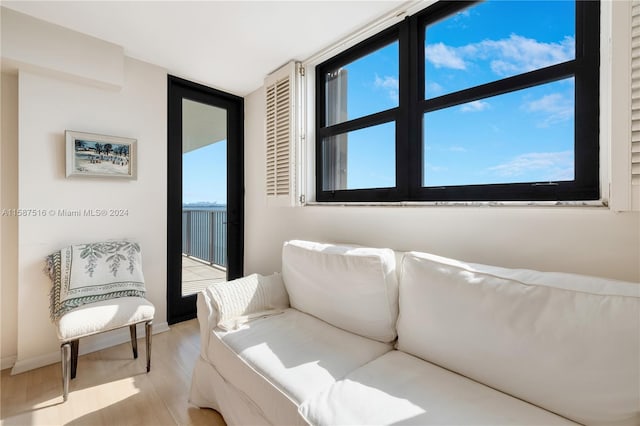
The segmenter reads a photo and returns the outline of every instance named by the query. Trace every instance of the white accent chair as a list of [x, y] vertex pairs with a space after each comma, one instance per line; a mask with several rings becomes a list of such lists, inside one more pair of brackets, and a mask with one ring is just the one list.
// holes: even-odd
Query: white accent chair
[[145, 327], [146, 349], [146, 371], [150, 372], [152, 322], [155, 311], [154, 305], [143, 297], [120, 297], [87, 304], [78, 307], [61, 316], [56, 322], [58, 337], [61, 343], [63, 394], [63, 400], [67, 401], [68, 397], [70, 380], [76, 377], [79, 343], [80, 338], [86, 337], [124, 327], [129, 326], [134, 359], [138, 357], [136, 324], [144, 323]]

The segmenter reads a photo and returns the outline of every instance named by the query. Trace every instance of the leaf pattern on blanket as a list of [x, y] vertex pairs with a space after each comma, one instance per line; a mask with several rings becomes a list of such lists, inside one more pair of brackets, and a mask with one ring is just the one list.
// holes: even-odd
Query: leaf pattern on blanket
[[80, 257], [87, 260], [85, 267], [85, 272], [92, 278], [98, 263], [98, 260], [104, 256], [108, 256], [105, 260], [109, 266], [109, 270], [115, 277], [120, 269], [121, 262], [128, 261], [128, 265], [127, 269], [131, 275], [136, 267], [136, 254], [140, 252], [140, 246], [136, 243], [125, 241], [109, 241], [111, 242], [92, 243], [83, 245], [81, 249]]
[[137, 243], [127, 242], [127, 249], [126, 249], [128, 257], [129, 265], [128, 269], [131, 274], [134, 272], [136, 265], [136, 261], [137, 257], [136, 254], [140, 252], [140, 247]]
[[91, 278], [95, 271], [97, 264], [97, 259], [102, 257], [103, 254], [105, 254], [102, 247], [104, 245], [97, 243], [99, 244], [86, 244], [81, 250], [80, 258], [87, 259], [87, 263], [85, 266], [85, 270]]

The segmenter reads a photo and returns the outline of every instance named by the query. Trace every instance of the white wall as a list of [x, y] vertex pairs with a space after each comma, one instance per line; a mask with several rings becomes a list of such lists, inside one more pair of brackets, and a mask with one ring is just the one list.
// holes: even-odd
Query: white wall
[[640, 217], [638, 213], [615, 213], [606, 208], [532, 207], [343, 207], [321, 206], [293, 207], [268, 207], [265, 192], [264, 95], [262, 88], [245, 98], [245, 159], [246, 197], [245, 228], [245, 273], [280, 271], [280, 255], [282, 242], [294, 238], [353, 243], [404, 250], [419, 250], [468, 261], [508, 267], [518, 267], [550, 271], [572, 272], [640, 282]]
[[[16, 216], [2, 215], [0, 219], [0, 284], [0, 358], [2, 360], [1, 369], [13, 365], [17, 351], [17, 311], [18, 299], [17, 284], [18, 220]], [[18, 190], [17, 186], [18, 174], [18, 80], [16, 74], [1, 73], [1, 119], [0, 123], [1, 131], [0, 156], [1, 161], [0, 174], [0, 209], [4, 210], [17, 207], [18, 202]]]
[[0, 12], [2, 19], [2, 61], [22, 69], [43, 71], [61, 78], [71, 77], [75, 80], [118, 90], [123, 85], [123, 70], [124, 56], [122, 47], [54, 24], [48, 23], [24, 14], [3, 7]]
[[[17, 62], [17, 133], [9, 131], [6, 140], [3, 109], [3, 155], [7, 146], [17, 146], [17, 180], [4, 180], [9, 171], [2, 170], [3, 208], [6, 188], [17, 193], [17, 204], [10, 207], [22, 209], [36, 209], [52, 212], [43, 217], [18, 217], [17, 223], [17, 256], [8, 256], [3, 237], [2, 263], [2, 349], [3, 360], [10, 358], [12, 348], [17, 354], [14, 374], [59, 360], [59, 345], [54, 327], [49, 318], [49, 291], [51, 284], [43, 269], [46, 255], [69, 244], [116, 238], [129, 238], [140, 242], [143, 252], [143, 264], [148, 298], [156, 305], [155, 330], [166, 329], [166, 181], [167, 177], [166, 94], [167, 75], [164, 69], [122, 56], [121, 87], [103, 84], [104, 75], [99, 72], [92, 74], [92, 65], [86, 63], [76, 68], [71, 61], [83, 61], [82, 51], [59, 57], [62, 63], [49, 73], [48, 67], [51, 56], [39, 66]], [[138, 142], [138, 175], [136, 180], [65, 178], [65, 133], [66, 129], [135, 138]], [[80, 353], [128, 340], [128, 330], [82, 339]], [[126, 209], [128, 213], [125, 217], [60, 217], [59, 209]], [[48, 32], [48, 23], [36, 28], [41, 37], [56, 37], [57, 31]], [[15, 98], [3, 92], [3, 107], [8, 104], [15, 113]], [[90, 40], [75, 45], [100, 50], [100, 44]], [[17, 281], [11, 281], [4, 269], [17, 271]], [[11, 303], [11, 297], [18, 313], [3, 309], [6, 303]], [[83, 71], [80, 77], [64, 72], [65, 68]], [[38, 61], [38, 55], [24, 55], [31, 61]], [[113, 49], [108, 46], [104, 53], [112, 57]], [[76, 33], [73, 37], [83, 39], [84, 35]], [[8, 227], [10, 232], [16, 233], [13, 225]], [[119, 76], [109, 75], [114, 82]], [[23, 26], [12, 26], [18, 31]], [[5, 294], [10, 296], [5, 303]]]

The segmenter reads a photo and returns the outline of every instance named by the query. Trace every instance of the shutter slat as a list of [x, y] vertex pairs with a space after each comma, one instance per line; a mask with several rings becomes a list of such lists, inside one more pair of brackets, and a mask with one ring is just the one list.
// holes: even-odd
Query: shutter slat
[[267, 88], [266, 101], [266, 108], [268, 113], [266, 122], [267, 156], [267, 196], [274, 196], [288, 195], [290, 187], [290, 160], [291, 138], [291, 86], [290, 75], [278, 80]]
[[631, 165], [631, 181], [632, 185], [640, 185], [640, 0], [633, 0], [631, 4], [631, 66]]
[[276, 94], [275, 85], [271, 85], [267, 87], [266, 94], [266, 110], [267, 114], [266, 127], [266, 178], [266, 188], [268, 197], [276, 194], [276, 184], [275, 180], [276, 174], [275, 147], [276, 134], [275, 130], [276, 116], [276, 104], [275, 106]]

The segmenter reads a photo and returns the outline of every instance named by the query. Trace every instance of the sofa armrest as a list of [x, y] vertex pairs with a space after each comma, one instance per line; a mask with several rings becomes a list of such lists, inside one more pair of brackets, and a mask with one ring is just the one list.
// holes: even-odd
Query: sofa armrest
[[229, 324], [235, 325], [241, 324], [254, 317], [278, 312], [289, 307], [289, 299], [280, 274], [276, 273], [268, 276], [254, 274], [234, 280], [213, 284], [197, 294], [197, 315], [200, 326], [201, 340], [201, 356], [206, 359], [206, 349], [208, 345], [210, 334], [216, 327], [230, 328]]
[[205, 289], [197, 293], [197, 303], [196, 301], [197, 314], [200, 330], [200, 354], [202, 358], [208, 361], [209, 360], [206, 354], [209, 343], [210, 334], [215, 327], [217, 322], [218, 313], [211, 300], [210, 296]]

